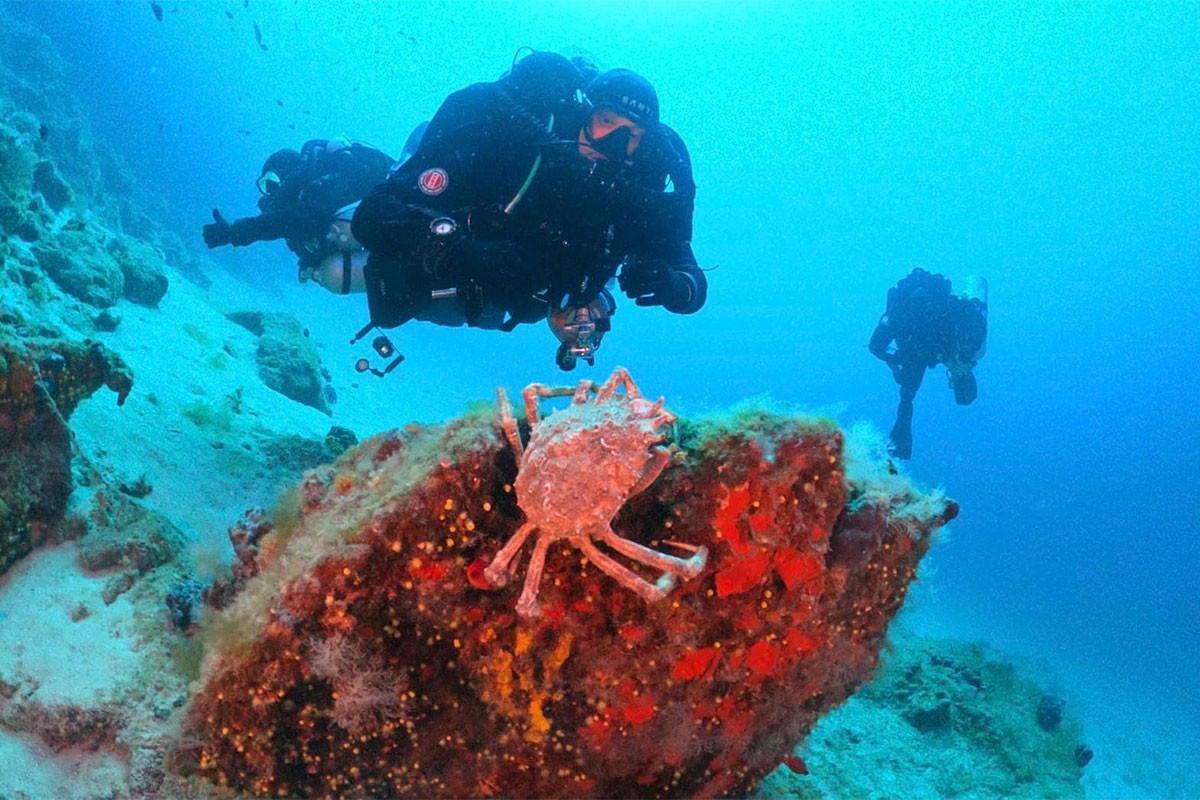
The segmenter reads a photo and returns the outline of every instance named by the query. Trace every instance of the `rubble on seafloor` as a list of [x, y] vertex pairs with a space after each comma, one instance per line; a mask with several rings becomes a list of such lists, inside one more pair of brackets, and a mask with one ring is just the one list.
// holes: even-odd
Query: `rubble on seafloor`
[[[847, 471], [841, 431], [831, 422], [748, 407], [730, 415], [677, 422], [671, 443], [686, 453], [619, 511], [611, 527], [618, 536], [662, 550], [674, 542], [709, 548], [705, 570], [654, 604], [626, 590], [563, 541], [550, 547], [540, 588], [541, 616], [526, 619], [514, 611], [521, 580], [495, 590], [480, 573], [526, 518], [513, 489], [519, 467], [489, 408], [434, 427], [412, 426], [374, 436], [308, 477], [275, 514], [272, 531], [256, 538], [258, 571], [232, 605], [205, 625], [209, 652], [172, 761], [174, 770], [249, 794], [283, 796], [713, 796], [746, 793], [790, 755], [816, 722], [872, 677], [888, 629], [936, 529], [957, 514], [957, 505], [939, 494], [922, 494], [903, 478], [873, 466]], [[603, 481], [604, 448], [582, 448], [547, 471], [544, 481], [581, 471]], [[597, 498], [570, 497], [583, 510]]]
[[1083, 799], [1082, 777], [1093, 753], [1084, 740], [1082, 724], [1067, 712], [1068, 703], [1021, 673], [1000, 654], [979, 643], [920, 637], [907, 630], [902, 617], [889, 631], [888, 643], [875, 676], [844, 705], [822, 719], [796, 752], [807, 774], [801, 776], [782, 766], [759, 786], [757, 797], [808, 800], [889, 796]]

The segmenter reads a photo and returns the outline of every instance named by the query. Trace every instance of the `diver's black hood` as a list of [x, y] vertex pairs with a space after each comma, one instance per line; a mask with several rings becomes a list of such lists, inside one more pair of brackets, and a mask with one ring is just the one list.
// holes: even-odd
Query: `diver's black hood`
[[574, 103], [576, 94], [584, 88], [584, 79], [578, 68], [568, 59], [560, 54], [544, 51], [534, 51], [514, 64], [512, 70], [501, 79], [501, 83], [510, 96], [522, 106], [537, 114], [553, 113], [560, 115]]

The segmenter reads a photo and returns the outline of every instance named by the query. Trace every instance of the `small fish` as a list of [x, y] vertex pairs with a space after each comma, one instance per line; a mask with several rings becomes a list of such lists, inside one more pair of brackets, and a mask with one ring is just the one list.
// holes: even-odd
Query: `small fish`
[[291, 123], [290, 123], [286, 126], [291, 130], [296, 130], [296, 128], [295, 124]]
[[238, 129], [238, 133], [244, 136], [248, 136], [252, 135], [252, 131], [251, 131], [247, 129]]
[[228, 19], [232, 20], [235, 18], [233, 13], [231, 11], [227, 10], [226, 9], [225, 14]]
[[283, 101], [280, 99], [276, 99], [276, 103], [280, 108], [284, 108], [285, 107]]
[[165, 123], [160, 123], [159, 130], [160, 133], [164, 132], [165, 127]]
[[50, 133], [48, 126], [43, 123], [39, 127], [39, 137], [43, 142], [47, 141]]
[[163, 8], [154, 0], [150, 0], [150, 7], [157, 21], [163, 21]]
[[268, 50], [267, 45], [263, 44], [261, 29], [256, 21], [253, 25], [254, 33], [256, 42], [260, 48], [264, 51]]

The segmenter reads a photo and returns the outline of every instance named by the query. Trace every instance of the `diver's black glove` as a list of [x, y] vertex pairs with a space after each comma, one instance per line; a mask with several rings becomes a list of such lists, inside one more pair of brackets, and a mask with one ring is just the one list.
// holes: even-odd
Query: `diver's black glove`
[[236, 246], [245, 246], [256, 241], [260, 238], [261, 222], [268, 218], [262, 216], [240, 219], [230, 222], [224, 218], [218, 209], [212, 209], [214, 222], [203, 227], [203, 238], [209, 249], [229, 244]]
[[618, 278], [619, 288], [639, 306], [650, 306], [663, 305], [667, 310], [678, 312], [690, 306], [698, 291], [695, 282], [687, 272], [669, 267], [664, 260], [653, 260], [631, 261], [626, 264]]
[[231, 244], [232, 240], [230, 223], [223, 217], [218, 209], [212, 209], [214, 222], [203, 226], [203, 240], [209, 249]]

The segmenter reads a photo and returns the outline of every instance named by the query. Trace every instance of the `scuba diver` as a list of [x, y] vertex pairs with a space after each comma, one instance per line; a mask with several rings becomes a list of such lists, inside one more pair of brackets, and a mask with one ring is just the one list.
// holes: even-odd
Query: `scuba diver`
[[555, 361], [567, 370], [581, 357], [591, 363], [616, 306], [607, 285], [622, 268], [621, 288], [640, 305], [660, 305], [677, 313], [692, 313], [704, 303], [706, 282], [689, 247], [694, 186], [681, 139], [658, 121], [657, 95], [647, 81], [625, 70], [599, 74], [587, 86], [588, 103], [583, 99], [584, 81], [579, 65], [555, 53], [534, 51], [520, 59], [497, 81], [473, 84], [450, 95], [434, 115], [414, 156], [360, 202], [352, 221], [352, 234], [369, 252], [365, 273], [370, 321], [358, 338], [374, 327], [393, 328], [413, 319], [451, 326], [463, 325], [504, 331], [545, 318], [561, 343]]
[[980, 276], [970, 276], [965, 291], [954, 295], [949, 279], [918, 267], [888, 290], [886, 309], [870, 338], [869, 347], [871, 353], [888, 364], [900, 389], [900, 399], [895, 423], [889, 435], [889, 452], [898, 459], [911, 459], [913, 402], [926, 371], [944, 363], [957, 405], [969, 405], [977, 398], [978, 388], [973, 369], [985, 353], [987, 330], [987, 282]]
[[217, 209], [213, 210], [213, 222], [203, 226], [203, 238], [209, 249], [226, 245], [243, 246], [260, 241], [284, 239], [289, 249], [298, 257], [301, 282], [312, 278], [333, 291], [344, 294], [361, 287], [361, 262], [358, 271], [358, 287], [352, 285], [355, 275], [350, 263], [357, 247], [348, 237], [349, 215], [346, 207], [360, 199], [376, 185], [386, 180], [394, 164], [393, 159], [372, 146], [343, 139], [314, 139], [305, 143], [300, 150], [282, 149], [271, 154], [264, 163], [257, 182], [259, 215], [228, 221]]
[[688, 314], [698, 311], [706, 300], [707, 282], [691, 247], [695, 193], [690, 157], [681, 136], [659, 120], [659, 103], [656, 91], [646, 79], [628, 69], [615, 69], [600, 74], [587, 85], [586, 96], [593, 107], [579, 134], [580, 153], [592, 163], [590, 178], [612, 197], [611, 209], [614, 219], [613, 251], [623, 258], [618, 283], [622, 291], [639, 306], [660, 305], [673, 313]]

